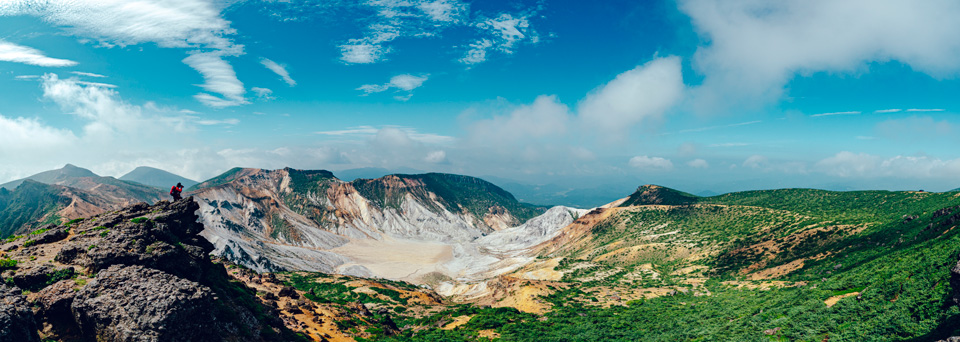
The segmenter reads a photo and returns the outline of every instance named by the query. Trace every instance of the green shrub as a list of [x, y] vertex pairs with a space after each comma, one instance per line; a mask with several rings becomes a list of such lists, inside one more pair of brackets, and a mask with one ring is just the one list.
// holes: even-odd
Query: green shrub
[[0, 270], [4, 270], [9, 269], [16, 268], [16, 267], [18, 263], [16, 260], [10, 259], [0, 259]]
[[132, 219], [131, 218], [131, 222], [138, 224], [140, 224], [149, 221], [149, 219], [144, 217], [140, 217]]

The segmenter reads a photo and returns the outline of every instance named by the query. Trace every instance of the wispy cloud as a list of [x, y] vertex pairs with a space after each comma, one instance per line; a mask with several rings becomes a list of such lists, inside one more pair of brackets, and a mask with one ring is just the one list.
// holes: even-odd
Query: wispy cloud
[[93, 73], [76, 71], [72, 71], [71, 73], [80, 76], [84, 76], [98, 78], [107, 78], [107, 76], [99, 74]]
[[266, 67], [281, 77], [288, 85], [292, 87], [296, 85], [296, 81], [291, 78], [288, 72], [285, 67], [269, 59], [264, 58], [260, 61]]
[[859, 111], [845, 111], [843, 112], [835, 112], [823, 113], [811, 115], [811, 117], [822, 117], [826, 116], [847, 115], [858, 115], [862, 113]]
[[903, 111], [903, 109], [884, 109], [882, 110], [877, 110], [873, 112], [875, 113], [894, 113]]
[[759, 123], [763, 122], [760, 120], [752, 121], [732, 124], [704, 127], [699, 128], [689, 129], [680, 130], [679, 133], [699, 132], [717, 129], [734, 127], [750, 125]]
[[540, 6], [515, 12], [503, 12], [491, 17], [477, 12], [471, 13], [469, 4], [458, 0], [368, 0], [360, 5], [374, 10], [376, 14], [369, 19], [363, 37], [348, 39], [340, 45], [341, 61], [348, 64], [367, 64], [380, 62], [386, 60], [388, 55], [395, 51], [389, 44], [400, 38], [414, 38], [433, 37], [452, 27], [474, 29], [478, 37], [470, 38], [470, 42], [459, 46], [467, 48], [459, 62], [470, 65], [485, 62], [491, 50], [511, 55], [520, 44], [539, 42], [539, 37], [530, 20], [536, 13]]
[[0, 61], [12, 62], [47, 67], [64, 67], [77, 65], [78, 63], [70, 60], [47, 57], [43, 52], [36, 49], [7, 42], [0, 39]]
[[911, 108], [913, 109], [908, 109], [905, 111], [910, 112], [941, 112], [946, 110], [944, 109], [923, 109]]
[[428, 74], [420, 75], [403, 74], [392, 77], [389, 82], [382, 84], [368, 84], [358, 87], [357, 90], [363, 91], [365, 95], [369, 94], [382, 92], [392, 89], [408, 93], [405, 95], [401, 95], [395, 98], [404, 101], [409, 99], [412, 94], [411, 92], [422, 85], [428, 78]]
[[222, 98], [217, 97], [206, 93], [195, 94], [195, 98], [205, 104], [212, 107], [226, 107], [250, 103], [244, 97], [245, 89], [243, 84], [237, 77], [233, 67], [222, 58], [221, 54], [213, 52], [208, 53], [195, 53], [184, 59], [183, 62], [199, 72], [204, 78], [205, 82], [200, 85], [204, 90], [222, 95]]
[[415, 128], [400, 126], [392, 126], [388, 125], [379, 127], [369, 126], [360, 126], [352, 127], [340, 130], [322, 131], [315, 132], [315, 134], [322, 135], [346, 138], [350, 138], [368, 140], [372, 139], [385, 130], [402, 132], [411, 139], [422, 143], [441, 144], [449, 144], [456, 140], [454, 137], [441, 135], [432, 133], [420, 133]]
[[738, 147], [747, 146], [751, 144], [740, 142], [729, 142], [727, 143], [717, 143], [708, 145], [708, 147], [718, 147], [722, 148], [729, 147]]
[[[205, 104], [216, 107], [234, 106], [247, 103], [243, 97], [243, 85], [236, 77], [230, 64], [223, 60], [223, 56], [238, 56], [243, 54], [243, 45], [234, 44], [228, 36], [235, 33], [229, 22], [221, 17], [222, 3], [210, 1], [193, 1], [143, 0], [135, 2], [88, 0], [57, 0], [40, 2], [29, 0], [12, 0], [0, 2], [0, 16], [28, 15], [37, 17], [76, 36], [96, 41], [105, 47], [134, 45], [153, 42], [162, 48], [194, 49], [183, 62], [204, 75], [205, 83], [200, 85], [204, 90], [221, 95], [217, 96], [206, 93], [196, 94], [195, 98]], [[76, 63], [61, 60], [48, 62], [65, 66]]]
[[629, 166], [642, 170], [653, 171], [668, 171], [673, 169], [673, 164], [670, 160], [660, 157], [638, 156], [634, 156], [628, 162]]
[[273, 92], [271, 89], [258, 87], [253, 87], [252, 86], [251, 91], [255, 92], [258, 98], [269, 100], [274, 99], [273, 95], [272, 97]]

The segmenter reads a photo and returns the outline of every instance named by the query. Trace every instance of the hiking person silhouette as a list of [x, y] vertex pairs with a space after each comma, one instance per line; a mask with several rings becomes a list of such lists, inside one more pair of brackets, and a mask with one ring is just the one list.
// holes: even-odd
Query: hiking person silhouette
[[175, 186], [172, 187], [170, 191], [170, 195], [172, 196], [174, 201], [182, 200], [181, 193], [183, 191], [183, 187], [182, 184], [178, 182]]

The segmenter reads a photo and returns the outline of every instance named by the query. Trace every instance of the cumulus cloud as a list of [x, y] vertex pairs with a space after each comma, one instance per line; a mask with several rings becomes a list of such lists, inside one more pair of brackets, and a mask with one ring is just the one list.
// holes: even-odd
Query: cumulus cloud
[[439, 150], [435, 151], [430, 151], [424, 159], [426, 162], [435, 164], [448, 163], [446, 153], [444, 150]]
[[638, 169], [652, 171], [668, 171], [673, 169], [673, 163], [669, 160], [664, 158], [658, 157], [639, 156], [635, 156], [630, 159], [628, 163], [630, 166]]
[[164, 48], [201, 49], [206, 52], [192, 52], [183, 62], [200, 72], [206, 82], [200, 86], [205, 90], [220, 95], [216, 96], [206, 93], [200, 93], [194, 97], [205, 104], [216, 107], [232, 106], [249, 103], [243, 99], [243, 85], [236, 77], [232, 67], [223, 60], [223, 56], [237, 56], [243, 54], [243, 46], [234, 43], [226, 37], [236, 33], [230, 26], [230, 22], [221, 17], [221, 2], [198, 0], [144, 0], [133, 2], [117, 0], [52, 0], [48, 1], [12, 0], [0, 2], [0, 16], [28, 15], [37, 17], [76, 36], [97, 41], [103, 46], [123, 46], [152, 43]]
[[954, 179], [960, 170], [960, 159], [945, 160], [928, 156], [904, 156], [900, 155], [888, 158], [862, 153], [855, 153], [847, 151], [842, 151], [833, 156], [824, 159], [816, 163], [817, 169], [822, 172], [839, 177], [865, 177], [869, 178], [886, 177], [926, 179], [934, 178], [943, 179]]
[[960, 3], [948, 1], [868, 0], [839, 1], [823, 0], [792, 0], [784, 1], [740, 0], [723, 1], [703, 0], [683, 0], [678, 3], [681, 10], [691, 17], [693, 25], [706, 43], [696, 51], [693, 68], [704, 75], [703, 84], [694, 92], [701, 105], [714, 111], [717, 104], [743, 105], [780, 99], [786, 84], [798, 74], [811, 74], [817, 72], [854, 72], [865, 69], [868, 63], [896, 60], [916, 70], [938, 78], [957, 76], [960, 71], [960, 40], [956, 39], [955, 32], [960, 32], [960, 21], [952, 19], [960, 16]]
[[0, 155], [10, 156], [28, 151], [35, 154], [38, 150], [58, 149], [67, 146], [76, 142], [77, 138], [71, 131], [63, 129], [58, 129], [44, 125], [37, 119], [25, 118], [21, 117], [15, 118], [10, 118], [0, 115]]
[[291, 78], [288, 72], [285, 67], [269, 59], [264, 58], [260, 61], [264, 66], [275, 73], [283, 79], [288, 85], [292, 87], [296, 85], [296, 81]]
[[533, 138], [557, 137], [566, 132], [570, 116], [569, 107], [559, 102], [555, 96], [547, 96], [543, 95], [536, 98], [532, 104], [517, 107], [505, 115], [498, 115], [488, 119], [473, 121], [468, 129], [468, 141], [474, 144], [504, 145], [526, 141]]
[[694, 159], [689, 161], [685, 164], [693, 168], [697, 168], [704, 169], [709, 167], [709, 163], [706, 160], [702, 159]]
[[12, 62], [47, 67], [60, 67], [73, 66], [77, 64], [76, 62], [69, 60], [48, 57], [40, 51], [32, 48], [15, 44], [0, 40], [0, 61]]
[[625, 134], [627, 129], [647, 119], [659, 118], [682, 98], [685, 87], [682, 80], [680, 59], [675, 57], [658, 58], [619, 75], [615, 79], [591, 92], [578, 106], [578, 113], [584, 124], [594, 127], [606, 133], [619, 137]]

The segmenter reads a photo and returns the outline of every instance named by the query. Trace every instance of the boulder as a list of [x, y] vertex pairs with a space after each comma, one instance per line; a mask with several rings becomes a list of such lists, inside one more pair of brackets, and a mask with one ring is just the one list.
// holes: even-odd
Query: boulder
[[13, 272], [9, 271], [5, 272], [4, 277], [10, 280], [17, 286], [21, 288], [33, 291], [38, 290], [46, 286], [50, 283], [72, 277], [74, 273], [74, 269], [70, 267], [58, 269], [51, 265], [47, 264], [41, 264], [23, 267]]
[[113, 341], [213, 341], [222, 339], [220, 329], [216, 323], [214, 295], [210, 289], [195, 282], [160, 271], [137, 265], [132, 266], [114, 265], [100, 272], [96, 278], [85, 286], [75, 295], [71, 308], [74, 317], [85, 337]]
[[19, 288], [4, 285], [0, 285], [0, 342], [29, 342], [40, 341], [34, 315], [26, 299]]

